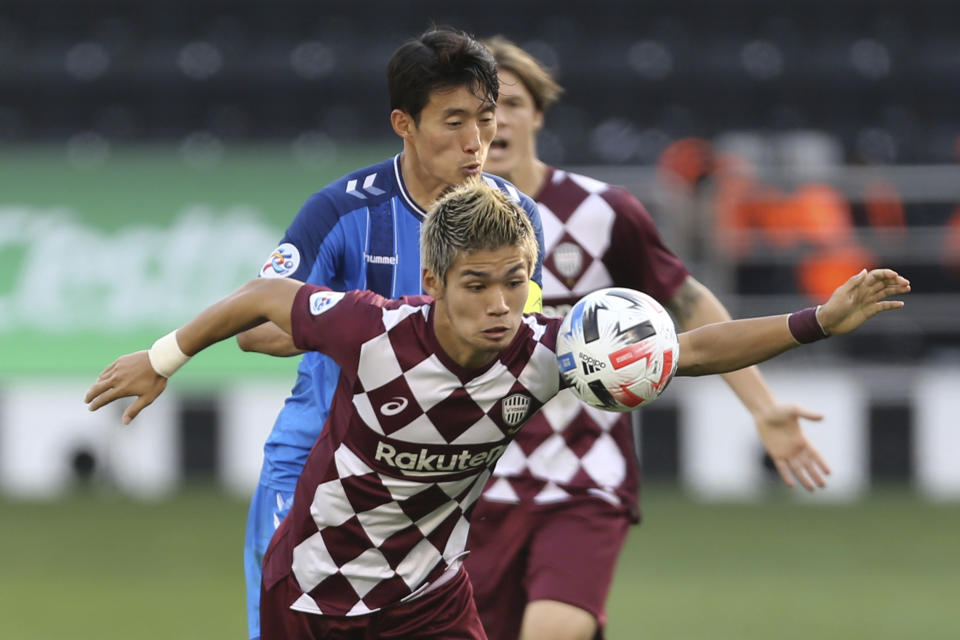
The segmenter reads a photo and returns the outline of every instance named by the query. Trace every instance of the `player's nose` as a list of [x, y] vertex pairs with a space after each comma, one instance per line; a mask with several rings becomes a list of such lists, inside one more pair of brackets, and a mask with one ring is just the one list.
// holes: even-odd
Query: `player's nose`
[[507, 302], [507, 298], [505, 292], [495, 287], [491, 289], [491, 295], [488, 304], [488, 312], [492, 315], [503, 315], [509, 312], [509, 306]]
[[465, 152], [472, 153], [476, 153], [481, 149], [482, 145], [479, 127], [474, 123], [464, 129], [463, 147]]

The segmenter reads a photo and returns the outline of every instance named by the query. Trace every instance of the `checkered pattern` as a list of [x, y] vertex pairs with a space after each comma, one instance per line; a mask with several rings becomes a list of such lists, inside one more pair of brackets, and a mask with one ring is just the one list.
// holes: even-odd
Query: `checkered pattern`
[[[688, 274], [682, 262], [664, 246], [647, 211], [626, 190], [583, 176], [550, 168], [543, 188], [537, 198], [543, 224], [546, 252], [543, 275], [545, 314], [562, 315], [576, 300], [595, 289], [617, 285], [645, 291], [663, 303], [669, 300]], [[503, 454], [484, 493], [484, 498], [511, 503], [529, 502], [543, 504], [566, 500], [575, 495], [594, 495], [627, 508], [636, 516], [638, 473], [629, 415], [609, 413], [586, 406], [565, 390], [528, 422]]]
[[[341, 364], [341, 382], [331, 410], [331, 420], [309, 457], [293, 503], [290, 571], [303, 593], [291, 606], [300, 611], [332, 615], [362, 615], [420, 593], [446, 572], [459, 567], [467, 538], [469, 513], [516, 428], [559, 390], [559, 376], [554, 348], [559, 321], [527, 316], [515, 340], [491, 365], [478, 373], [465, 370], [449, 360], [437, 347], [429, 322], [429, 304], [406, 304], [353, 292], [315, 316], [306, 304], [315, 287], [306, 284], [294, 303], [294, 337], [299, 346], [325, 350]], [[514, 398], [507, 412], [503, 400]], [[518, 406], [527, 411], [518, 418]]]
[[294, 547], [292, 571], [303, 593], [295, 608], [311, 612], [341, 615], [361, 615], [400, 600], [426, 586], [450, 568], [457, 567], [463, 554], [469, 525], [466, 516], [489, 475], [488, 468], [464, 478], [443, 482], [413, 482], [377, 473], [361, 461], [346, 444], [341, 444], [334, 455], [338, 476], [317, 486], [311, 511], [317, 531]]
[[[596, 289], [611, 286], [612, 280], [608, 269], [603, 260], [610, 246], [611, 233], [616, 212], [603, 196], [610, 186], [587, 177], [555, 170], [548, 177], [545, 188], [538, 201], [544, 232], [545, 257], [544, 261], [543, 284], [544, 292], [552, 292], [553, 297], [578, 298]], [[543, 198], [544, 192], [552, 197]]]

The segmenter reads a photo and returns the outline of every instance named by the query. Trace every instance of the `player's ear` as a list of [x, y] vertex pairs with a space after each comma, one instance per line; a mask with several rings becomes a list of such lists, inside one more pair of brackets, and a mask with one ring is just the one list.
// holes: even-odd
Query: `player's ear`
[[424, 269], [422, 273], [422, 281], [424, 290], [427, 294], [436, 299], [442, 296], [443, 292], [443, 285], [437, 276], [427, 269]]
[[399, 109], [394, 109], [390, 115], [391, 124], [393, 129], [398, 136], [405, 139], [412, 134], [416, 127], [416, 125], [412, 117], [404, 111]]
[[533, 122], [533, 128], [535, 132], [539, 132], [544, 124], [544, 112], [541, 110], [536, 110]]

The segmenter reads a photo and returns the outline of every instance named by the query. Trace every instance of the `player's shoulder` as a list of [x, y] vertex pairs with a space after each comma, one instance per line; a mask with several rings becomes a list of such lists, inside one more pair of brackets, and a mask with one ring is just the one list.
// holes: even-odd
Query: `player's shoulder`
[[373, 315], [383, 315], [388, 314], [394, 318], [390, 325], [401, 319], [409, 316], [418, 316], [427, 317], [429, 308], [433, 301], [432, 297], [425, 295], [413, 295], [396, 298], [388, 298], [368, 290], [354, 290], [344, 294], [353, 308], [362, 307], [368, 309]]
[[535, 203], [531, 197], [521, 192], [517, 187], [507, 180], [501, 177], [492, 174], [484, 173], [483, 180], [490, 186], [501, 190], [513, 201], [523, 206], [529, 210], [531, 207], [535, 207]]
[[600, 197], [615, 210], [627, 209], [631, 212], [638, 209], [645, 211], [642, 205], [628, 189], [620, 185], [613, 184], [582, 174], [553, 167], [549, 167], [546, 183], [541, 195], [548, 198], [553, 191], [568, 199], [573, 196], [572, 192], [576, 191], [585, 199], [591, 195], [595, 195]]
[[552, 350], [555, 348], [556, 340], [560, 325], [562, 324], [563, 318], [553, 316], [538, 312], [532, 312], [523, 314], [522, 324], [525, 330], [525, 340], [529, 342], [539, 343]]
[[566, 182], [572, 183], [579, 187], [588, 193], [602, 193], [612, 188], [616, 188], [615, 186], [601, 180], [582, 174], [553, 167], [549, 167], [547, 178], [548, 184], [561, 185]]
[[311, 316], [319, 316], [337, 307], [337, 313], [332, 315], [343, 316], [355, 323], [359, 317], [378, 317], [387, 313], [391, 314], [394, 318], [417, 314], [426, 315], [424, 309], [430, 306], [432, 298], [424, 295], [406, 296], [397, 299], [389, 298], [368, 290], [352, 290], [344, 292], [334, 291], [328, 287], [306, 283], [301, 289], [303, 303]]
[[383, 161], [351, 172], [328, 184], [308, 198], [304, 207], [320, 208], [341, 214], [361, 208], [378, 204], [395, 196], [397, 191], [397, 183], [395, 171], [395, 158], [392, 157]]

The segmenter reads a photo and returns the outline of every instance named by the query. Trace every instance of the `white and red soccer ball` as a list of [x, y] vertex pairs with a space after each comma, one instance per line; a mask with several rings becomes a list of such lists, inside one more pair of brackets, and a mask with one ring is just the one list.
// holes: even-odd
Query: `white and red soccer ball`
[[673, 322], [666, 310], [653, 297], [628, 288], [607, 288], [590, 293], [577, 302], [563, 320], [557, 342], [557, 356], [562, 375], [576, 395], [589, 405], [605, 410], [624, 412], [640, 407], [652, 401], [662, 393], [676, 371], [679, 354], [677, 335]]

